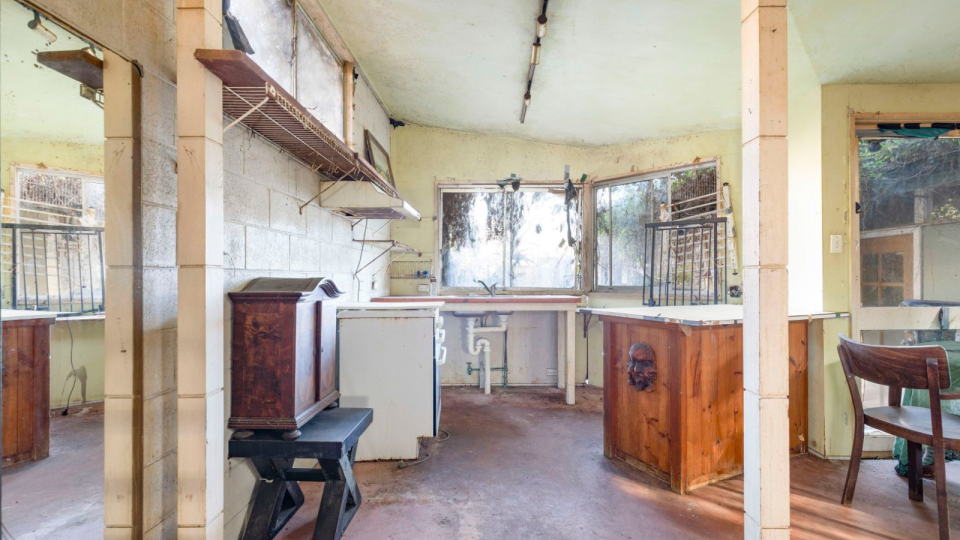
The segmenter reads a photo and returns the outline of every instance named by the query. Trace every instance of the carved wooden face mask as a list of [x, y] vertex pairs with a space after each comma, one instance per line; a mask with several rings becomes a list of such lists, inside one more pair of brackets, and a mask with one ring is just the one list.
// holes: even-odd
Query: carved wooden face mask
[[651, 347], [643, 342], [637, 342], [632, 344], [629, 350], [629, 360], [627, 366], [629, 384], [633, 385], [637, 391], [644, 392], [651, 392], [654, 390], [657, 377], [657, 373], [654, 353]]

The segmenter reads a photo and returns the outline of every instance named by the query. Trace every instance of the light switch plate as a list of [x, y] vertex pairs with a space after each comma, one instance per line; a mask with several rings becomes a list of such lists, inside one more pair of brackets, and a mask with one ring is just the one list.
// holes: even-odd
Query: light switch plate
[[838, 254], [842, 253], [842, 247], [843, 239], [842, 235], [830, 235], [830, 253], [834, 254]]

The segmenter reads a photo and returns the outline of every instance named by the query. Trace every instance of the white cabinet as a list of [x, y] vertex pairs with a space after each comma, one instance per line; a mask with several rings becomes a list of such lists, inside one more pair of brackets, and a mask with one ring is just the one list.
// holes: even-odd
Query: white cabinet
[[417, 304], [379, 303], [344, 304], [338, 305], [338, 350], [340, 362], [340, 405], [344, 407], [368, 407], [374, 410], [374, 422], [359, 440], [356, 459], [361, 461], [382, 460], [414, 460], [419, 455], [419, 437], [434, 437], [437, 433], [440, 411], [439, 367], [447, 354], [442, 344], [444, 335], [439, 309], [442, 302]]

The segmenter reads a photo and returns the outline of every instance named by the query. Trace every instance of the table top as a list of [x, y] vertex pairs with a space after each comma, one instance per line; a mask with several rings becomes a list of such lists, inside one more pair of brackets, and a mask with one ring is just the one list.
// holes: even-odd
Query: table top
[[338, 408], [323, 410], [301, 428], [301, 437], [292, 441], [287, 441], [282, 438], [282, 431], [257, 430], [250, 438], [242, 440], [230, 439], [229, 444], [229, 457], [303, 458], [320, 459], [338, 459], [345, 454], [347, 450], [356, 444], [359, 438], [373, 421], [373, 408]]
[[537, 303], [580, 303], [583, 297], [572, 295], [514, 295], [504, 294], [495, 296], [484, 295], [470, 296], [455, 295], [449, 296], [445, 295], [439, 296], [391, 296], [375, 298], [371, 302], [392, 302], [396, 303], [413, 302], [443, 302], [448, 304], [457, 303], [494, 303], [499, 304], [522, 303], [530, 304]]
[[41, 319], [56, 318], [59, 312], [42, 311], [24, 310], [2, 309], [0, 312], [0, 317], [4, 321], [31, 320], [36, 319]]
[[[620, 308], [579, 308], [580, 313], [674, 324], [683, 324], [689, 326], [709, 326], [739, 324], [743, 322], [744, 314], [742, 305], [726, 304], [716, 305], [659, 306], [653, 307], [648, 306]], [[787, 314], [791, 321], [848, 317], [847, 313], [834, 312], [792, 311]]]

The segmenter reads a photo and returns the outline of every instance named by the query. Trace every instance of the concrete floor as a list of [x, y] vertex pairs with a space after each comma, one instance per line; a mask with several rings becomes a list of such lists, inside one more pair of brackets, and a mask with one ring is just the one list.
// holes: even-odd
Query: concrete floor
[[[473, 388], [444, 388], [441, 426], [452, 434], [444, 443], [425, 443], [431, 459], [420, 465], [399, 471], [394, 463], [360, 463], [355, 469], [364, 502], [343, 538], [348, 540], [425, 539], [493, 540], [510, 539], [612, 539], [743, 538], [742, 477], [700, 489], [687, 496], [676, 495], [651, 477], [602, 455], [602, 391], [580, 388], [574, 408], [562, 403], [562, 393], [554, 389], [515, 388], [486, 397]], [[925, 503], [909, 502], [905, 481], [895, 475], [890, 459], [863, 462], [854, 506], [847, 508], [838, 505], [847, 464], [803, 456], [792, 459], [792, 539], [841, 539], [864, 538], [914, 539], [937, 538], [934, 484], [925, 480]], [[307, 503], [278, 537], [287, 540], [310, 539], [322, 488], [314, 483], [305, 489]], [[954, 533], [960, 532], [960, 464], [948, 465]]]
[[68, 416], [61, 416], [58, 411], [51, 417], [50, 456], [44, 459], [3, 468], [2, 516], [5, 527], [19, 540], [63, 539], [82, 540], [103, 538], [103, 473], [104, 469], [103, 446], [103, 403], [71, 407]]
[[[444, 388], [442, 427], [452, 434], [447, 442], [424, 444], [431, 457], [425, 463], [399, 471], [394, 463], [359, 463], [356, 468], [364, 502], [344, 537], [348, 540], [433, 539], [609, 539], [742, 538], [742, 477], [679, 496], [645, 474], [602, 456], [602, 393], [594, 389], [578, 389], [578, 404], [572, 408], [562, 403], [562, 393], [554, 389], [515, 388], [486, 397], [473, 388]], [[3, 522], [18, 540], [47, 539], [88, 540], [102, 537], [103, 408], [96, 406], [51, 418], [51, 456], [38, 462], [3, 469]], [[936, 510], [933, 481], [925, 480], [926, 502], [909, 502], [905, 480], [894, 476], [892, 460], [864, 461], [854, 505], [848, 509], [838, 504], [847, 465], [804, 456], [792, 459], [793, 538], [866, 538], [915, 539], [936, 538]], [[306, 505], [278, 537], [288, 540], [310, 538], [323, 485], [305, 484]], [[960, 534], [960, 463], [948, 465], [954, 534]]]

